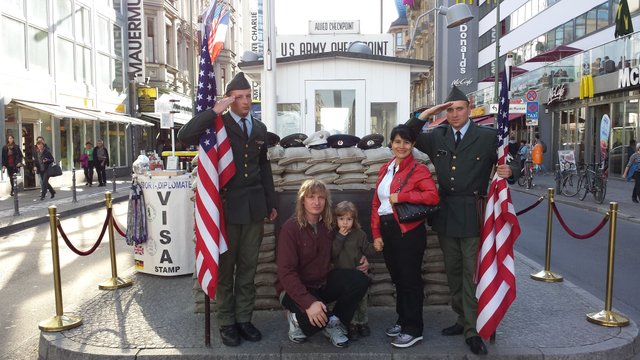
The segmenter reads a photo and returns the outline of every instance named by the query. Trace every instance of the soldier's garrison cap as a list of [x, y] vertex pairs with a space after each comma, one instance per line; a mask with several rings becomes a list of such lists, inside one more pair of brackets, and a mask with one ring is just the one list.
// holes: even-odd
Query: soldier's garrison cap
[[454, 85], [447, 98], [444, 102], [459, 101], [465, 101], [469, 104], [469, 101], [466, 95], [458, 88]]
[[335, 135], [331, 135], [327, 140], [330, 147], [335, 148], [344, 148], [351, 147], [357, 145], [360, 140], [360, 138], [356, 136], [352, 135], [344, 134], [337, 134]]
[[363, 150], [372, 149], [378, 148], [382, 146], [382, 144], [384, 141], [384, 136], [380, 134], [370, 134], [365, 136], [358, 142], [357, 147]]
[[307, 135], [306, 135], [302, 133], [296, 133], [286, 136], [280, 140], [280, 143], [283, 148], [296, 147], [304, 147], [303, 140], [307, 139]]
[[227, 94], [228, 95], [231, 91], [236, 90], [242, 90], [251, 89], [251, 87], [249, 83], [246, 79], [243, 72], [238, 72], [235, 77], [228, 83], [225, 94]]

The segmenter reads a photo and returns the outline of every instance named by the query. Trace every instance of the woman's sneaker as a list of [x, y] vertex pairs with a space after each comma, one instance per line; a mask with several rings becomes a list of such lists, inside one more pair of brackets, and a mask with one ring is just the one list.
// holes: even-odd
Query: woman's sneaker
[[301, 343], [305, 341], [307, 337], [300, 328], [294, 313], [287, 311], [287, 316], [289, 327], [288, 336], [290, 340], [295, 343]]
[[349, 339], [346, 335], [346, 331], [339, 321], [335, 321], [331, 320], [323, 330], [324, 335], [326, 336], [333, 346], [340, 348], [344, 348], [348, 346]]
[[419, 336], [415, 337], [407, 334], [403, 334], [401, 333], [392, 340], [391, 343], [394, 347], [403, 348], [407, 348], [412, 346], [418, 342], [423, 340], [423, 336]]
[[395, 324], [394, 325], [390, 327], [385, 330], [385, 334], [390, 337], [396, 337], [401, 334], [402, 330], [401, 325]]

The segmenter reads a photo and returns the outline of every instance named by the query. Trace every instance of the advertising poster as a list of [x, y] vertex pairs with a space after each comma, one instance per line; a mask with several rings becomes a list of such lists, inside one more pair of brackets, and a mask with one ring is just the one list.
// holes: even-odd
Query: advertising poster
[[601, 120], [600, 129], [600, 149], [601, 153], [600, 158], [601, 167], [603, 167], [602, 165], [606, 163], [608, 156], [610, 129], [611, 124], [610, 119], [607, 114], [604, 114]]
[[560, 170], [563, 171], [570, 171], [577, 174], [577, 169], [574, 151], [572, 150], [558, 150]]

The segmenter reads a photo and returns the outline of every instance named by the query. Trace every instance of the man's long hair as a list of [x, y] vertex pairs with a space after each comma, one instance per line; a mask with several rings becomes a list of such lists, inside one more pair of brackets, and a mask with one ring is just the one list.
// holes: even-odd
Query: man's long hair
[[298, 191], [295, 212], [295, 217], [297, 222], [301, 228], [307, 226], [308, 222], [305, 216], [304, 202], [304, 198], [315, 193], [323, 194], [325, 197], [325, 206], [321, 216], [325, 226], [331, 231], [333, 221], [331, 199], [330, 192], [322, 181], [313, 179], [311, 180], [305, 180]]

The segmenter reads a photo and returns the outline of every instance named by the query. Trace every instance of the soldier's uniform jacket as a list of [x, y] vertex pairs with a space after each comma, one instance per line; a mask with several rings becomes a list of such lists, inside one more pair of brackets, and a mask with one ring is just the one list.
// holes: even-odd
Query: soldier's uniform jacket
[[[245, 142], [243, 131], [227, 111], [222, 117], [232, 149], [236, 172], [232, 178], [221, 191], [224, 203], [225, 221], [230, 224], [247, 224], [263, 220], [275, 206], [275, 193], [271, 169], [267, 156], [267, 128], [263, 123], [252, 118], [252, 129], [249, 139]], [[189, 145], [198, 145], [200, 137], [207, 128], [213, 127], [215, 117], [218, 116], [213, 110], [209, 109], [198, 114], [179, 130], [178, 139], [182, 142]]]
[[[479, 126], [472, 122], [457, 148], [455, 146], [453, 130], [449, 124], [439, 126], [430, 133], [420, 133], [417, 138], [416, 148], [429, 156], [435, 167], [439, 189], [441, 210], [435, 214], [432, 225], [435, 231], [450, 237], [475, 237], [480, 235], [480, 226], [478, 222], [477, 197], [486, 195], [493, 167], [497, 162], [497, 150], [496, 129]], [[406, 123], [417, 132], [424, 125], [424, 121], [414, 118]], [[512, 168], [513, 173], [520, 170]]]

